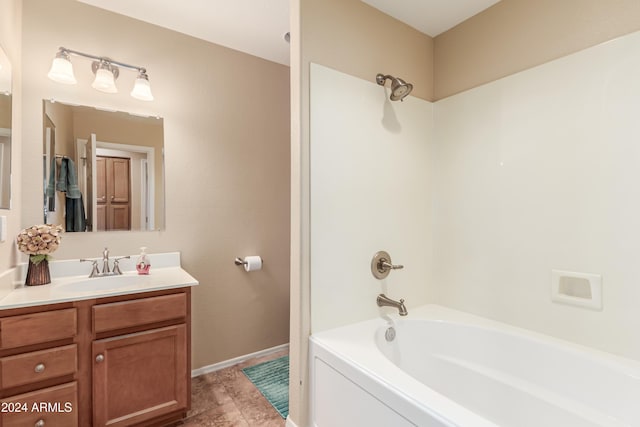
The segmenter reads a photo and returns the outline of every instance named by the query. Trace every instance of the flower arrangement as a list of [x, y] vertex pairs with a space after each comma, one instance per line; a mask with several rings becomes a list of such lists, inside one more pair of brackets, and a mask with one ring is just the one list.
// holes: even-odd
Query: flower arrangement
[[64, 229], [59, 225], [44, 224], [42, 225], [34, 225], [23, 230], [18, 234], [17, 239], [18, 250], [31, 256], [29, 258], [32, 263], [36, 265], [45, 260], [49, 260], [49, 254], [55, 251], [59, 246], [61, 239], [61, 233]]

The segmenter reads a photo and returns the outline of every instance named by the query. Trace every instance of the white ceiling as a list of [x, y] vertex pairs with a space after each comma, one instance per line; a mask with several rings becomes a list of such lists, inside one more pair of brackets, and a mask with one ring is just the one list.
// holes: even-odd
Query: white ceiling
[[95, 6], [227, 47], [279, 63], [289, 65], [289, 45], [284, 39], [284, 34], [289, 31], [289, 0], [185, 0], [181, 1], [171, 0], [78, 0], [84, 3]]
[[430, 36], [434, 37], [473, 16], [501, 0], [361, 0], [364, 2]]
[[[134, 0], [77, 0], [85, 3], [163, 27], [279, 63], [289, 65], [289, 44], [284, 41], [284, 34], [289, 31], [289, 0]], [[361, 0], [432, 37], [441, 33], [498, 2], [500, 0]]]

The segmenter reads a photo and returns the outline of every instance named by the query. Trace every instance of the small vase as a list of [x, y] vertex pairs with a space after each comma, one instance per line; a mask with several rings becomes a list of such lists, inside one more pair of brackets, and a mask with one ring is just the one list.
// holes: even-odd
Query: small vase
[[43, 285], [51, 283], [50, 273], [49, 268], [48, 261], [45, 259], [35, 265], [30, 259], [29, 261], [27, 274], [25, 282], [25, 286], [34, 286]]

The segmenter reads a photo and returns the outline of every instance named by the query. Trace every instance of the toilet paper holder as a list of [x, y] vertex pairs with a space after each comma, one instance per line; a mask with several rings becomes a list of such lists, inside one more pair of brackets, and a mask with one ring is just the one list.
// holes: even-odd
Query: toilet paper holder
[[[234, 261], [234, 264], [239, 266], [242, 265], [244, 266], [248, 263], [241, 258], [240, 257], [236, 257]], [[264, 264], [264, 260], [262, 260], [263, 265]]]

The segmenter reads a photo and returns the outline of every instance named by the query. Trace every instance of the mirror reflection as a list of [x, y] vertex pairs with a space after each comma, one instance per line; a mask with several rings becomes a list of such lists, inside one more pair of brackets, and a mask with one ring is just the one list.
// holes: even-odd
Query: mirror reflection
[[66, 232], [86, 232], [128, 230], [137, 231], [164, 229], [164, 201], [163, 122], [161, 118], [139, 116], [123, 112], [105, 111], [92, 107], [71, 105], [55, 101], [43, 100], [43, 175], [44, 217], [45, 223], [62, 224]]
[[12, 120], [11, 71], [11, 65], [7, 56], [0, 46], [0, 209], [10, 209], [11, 193], [11, 126]]

